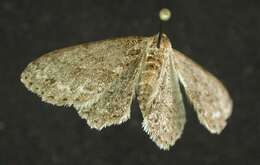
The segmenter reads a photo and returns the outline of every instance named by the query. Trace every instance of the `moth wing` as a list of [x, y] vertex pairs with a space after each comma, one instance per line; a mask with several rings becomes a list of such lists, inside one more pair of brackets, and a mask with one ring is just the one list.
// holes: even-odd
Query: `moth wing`
[[200, 122], [212, 133], [216, 133], [218, 134], [223, 130], [226, 125], [226, 121], [231, 114], [232, 110], [232, 100], [228, 92], [222, 83], [210, 73], [205, 70], [197, 64], [180, 52], [174, 49], [174, 62], [176, 66], [179, 78], [185, 89], [187, 95], [190, 101], [193, 105], [198, 117]]
[[81, 117], [87, 120], [88, 125], [93, 128], [99, 129], [100, 130], [105, 127], [115, 124], [120, 124], [130, 118], [130, 110], [132, 101], [134, 94], [136, 75], [138, 74], [138, 70], [140, 59], [135, 59], [137, 60], [132, 61], [131, 66], [127, 71], [122, 74], [119, 78], [115, 80], [101, 97], [97, 101], [90, 105], [76, 105], [76, 107], [79, 111], [78, 112]]
[[[87, 109], [93, 105], [94, 106], [99, 102], [114, 101], [107, 98], [112, 89], [114, 89], [114, 95], [117, 95], [119, 91], [118, 87], [127, 86], [127, 88], [121, 90], [120, 92], [127, 92], [127, 96], [121, 94], [117, 97], [117, 101], [125, 99], [120, 105], [123, 107], [111, 107], [109, 110], [107, 106], [100, 107], [90, 110], [102, 116], [105, 111], [107, 111], [106, 115], [118, 113], [113, 117], [118, 119], [114, 121], [115, 124], [120, 122], [129, 118], [131, 101], [133, 93], [132, 89], [133, 83], [127, 84], [129, 79], [125, 77], [126, 73], [132, 81], [141, 57], [140, 56], [141, 47], [145, 42], [145, 37], [129, 37], [125, 38], [121, 38], [82, 44], [54, 51], [46, 54], [30, 63], [23, 72], [21, 76], [21, 80], [29, 90], [41, 97], [43, 101], [60, 106], [64, 105], [69, 106], [73, 105], [78, 110], [80, 115], [88, 120], [89, 120], [86, 115], [82, 115], [81, 111]], [[111, 121], [104, 121], [104, 124], [99, 126], [100, 129]], [[120, 84], [122, 80], [125, 84]], [[127, 98], [119, 98], [124, 96]], [[96, 126], [90, 125], [92, 127]]]
[[173, 64], [170, 55], [166, 61], [164, 74], [157, 94], [151, 105], [148, 110], [144, 111], [150, 113], [143, 113], [143, 127], [145, 131], [149, 134], [151, 139], [156, 143], [158, 147], [165, 150], [169, 150], [170, 147], [174, 145], [176, 141], [180, 138], [183, 131], [186, 120], [184, 106], [181, 92], [176, 70]]

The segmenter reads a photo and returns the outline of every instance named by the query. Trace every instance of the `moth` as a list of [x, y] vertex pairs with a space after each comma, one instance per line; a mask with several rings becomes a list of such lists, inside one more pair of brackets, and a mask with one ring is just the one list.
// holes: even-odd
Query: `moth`
[[226, 125], [226, 121], [231, 114], [232, 110], [232, 99], [223, 84], [210, 73], [205, 70], [182, 53], [172, 48], [169, 38], [164, 34], [162, 34], [160, 48], [156, 46], [158, 39], [158, 35], [147, 37], [127, 37], [101, 41], [86, 43], [53, 51], [44, 55], [30, 63], [26, 68], [21, 75], [21, 82], [31, 91], [41, 97], [44, 102], [59, 106], [73, 106], [76, 110], [81, 118], [85, 119], [90, 127], [99, 130], [105, 127], [126, 122], [130, 117], [130, 107], [133, 100], [136, 96], [139, 103], [143, 119], [142, 125], [145, 131], [160, 149], [167, 150], [175, 144], [176, 140], [180, 138], [186, 121], [184, 105], [180, 85], [182, 84], [189, 100], [197, 114], [199, 121], [203, 125], [213, 134], [218, 134], [223, 130]]

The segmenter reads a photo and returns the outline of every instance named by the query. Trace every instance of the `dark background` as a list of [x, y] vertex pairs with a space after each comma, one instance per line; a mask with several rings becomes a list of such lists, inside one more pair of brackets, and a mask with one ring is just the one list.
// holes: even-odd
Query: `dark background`
[[62, 0], [58, 1], [38, 0], [0, 0], [0, 98], [1, 102], [0, 119], [0, 165], [45, 165], [58, 164], [123, 165], [200, 164], [221, 164], [252, 165], [260, 163], [260, 119], [260, 93], [259, 83], [260, 75], [259, 67], [260, 63], [259, 33], [260, 25], [260, 0], [165, 0], [162, 4], [173, 11], [173, 18], [166, 24], [164, 29], [171, 40], [174, 47], [188, 55], [222, 80], [229, 90], [234, 100], [234, 110], [226, 128], [220, 136], [210, 134], [198, 121], [195, 114], [190, 105], [186, 103], [188, 120], [182, 137], [170, 151], [166, 152], [159, 149], [142, 130], [141, 125], [142, 118], [137, 106], [133, 106], [132, 117], [129, 121], [120, 126], [109, 127], [100, 132], [90, 129], [72, 108], [57, 107], [41, 102], [37, 96], [27, 91], [19, 79], [20, 74], [27, 64], [42, 54], [55, 49], [90, 41], [122, 36], [135, 35], [152, 35], [158, 32], [159, 23], [157, 15], [161, 2], [149, 0]]

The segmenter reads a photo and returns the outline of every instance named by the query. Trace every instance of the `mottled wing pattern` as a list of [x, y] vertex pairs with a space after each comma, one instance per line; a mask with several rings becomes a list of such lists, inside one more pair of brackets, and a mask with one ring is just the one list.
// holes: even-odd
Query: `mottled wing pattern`
[[[60, 106], [65, 105], [69, 106], [73, 105], [78, 111], [81, 116], [87, 120], [91, 127], [100, 129], [105, 126], [108, 125], [120, 123], [128, 118], [130, 113], [130, 106], [133, 94], [133, 80], [140, 61], [140, 54], [142, 50], [141, 46], [145, 45], [145, 37], [127, 37], [117, 39], [100, 41], [96, 42], [88, 43], [57, 50], [44, 55], [31, 63], [27, 67], [21, 75], [21, 80], [29, 90], [35, 93], [41, 97], [43, 101]], [[102, 124], [97, 121], [96, 115], [101, 115]], [[111, 114], [106, 118], [104, 115]], [[117, 102], [118, 106], [115, 106], [115, 102]], [[101, 108], [108, 108], [105, 110]], [[93, 124], [96, 122], [100, 124]]]
[[[147, 106], [142, 106], [141, 108], [144, 120], [143, 121], [143, 127], [145, 131], [149, 134], [151, 138], [160, 148], [168, 151], [170, 147], [174, 145], [177, 139], [179, 139], [183, 131], [185, 122], [186, 120], [185, 115], [185, 111], [179, 84], [176, 71], [174, 66], [171, 60], [170, 54], [173, 52], [167, 54], [165, 58], [165, 65], [162, 66], [162, 80], [158, 81], [159, 87], [158, 91], [155, 97], [153, 97], [153, 100], [150, 100], [151, 104]], [[140, 100], [140, 104], [142, 104], [142, 100]], [[147, 109], [142, 109], [142, 107], [145, 108]]]
[[227, 118], [231, 115], [232, 107], [232, 101], [227, 91], [221, 82], [217, 79], [210, 73], [206, 71], [200, 66], [187, 57], [183, 54], [176, 50], [174, 50], [174, 61], [180, 80], [184, 87], [187, 95], [190, 101], [193, 105], [197, 113], [199, 120], [211, 133], [215, 133], [219, 134], [223, 130], [226, 125]]
[[89, 106], [83, 107], [79, 104], [79, 113], [82, 118], [86, 119], [88, 124], [92, 127], [100, 130], [104, 127], [109, 126], [113, 124], [119, 124], [129, 119], [130, 115], [130, 108], [132, 100], [134, 96], [134, 89], [136, 82], [136, 76], [138, 73], [139, 64], [140, 62], [138, 57], [135, 61], [134, 59], [129, 65], [132, 66], [125, 72], [116, 80], [115, 80], [102, 96], [95, 102]]

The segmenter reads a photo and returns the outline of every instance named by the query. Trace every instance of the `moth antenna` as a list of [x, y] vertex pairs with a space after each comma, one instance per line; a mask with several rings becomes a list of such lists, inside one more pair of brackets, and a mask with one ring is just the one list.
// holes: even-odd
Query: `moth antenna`
[[163, 22], [164, 22], [168, 21], [171, 17], [171, 12], [170, 10], [166, 8], [162, 8], [159, 12], [160, 23], [159, 28], [159, 33], [157, 45], [157, 48], [160, 48], [161, 39], [163, 28]]

